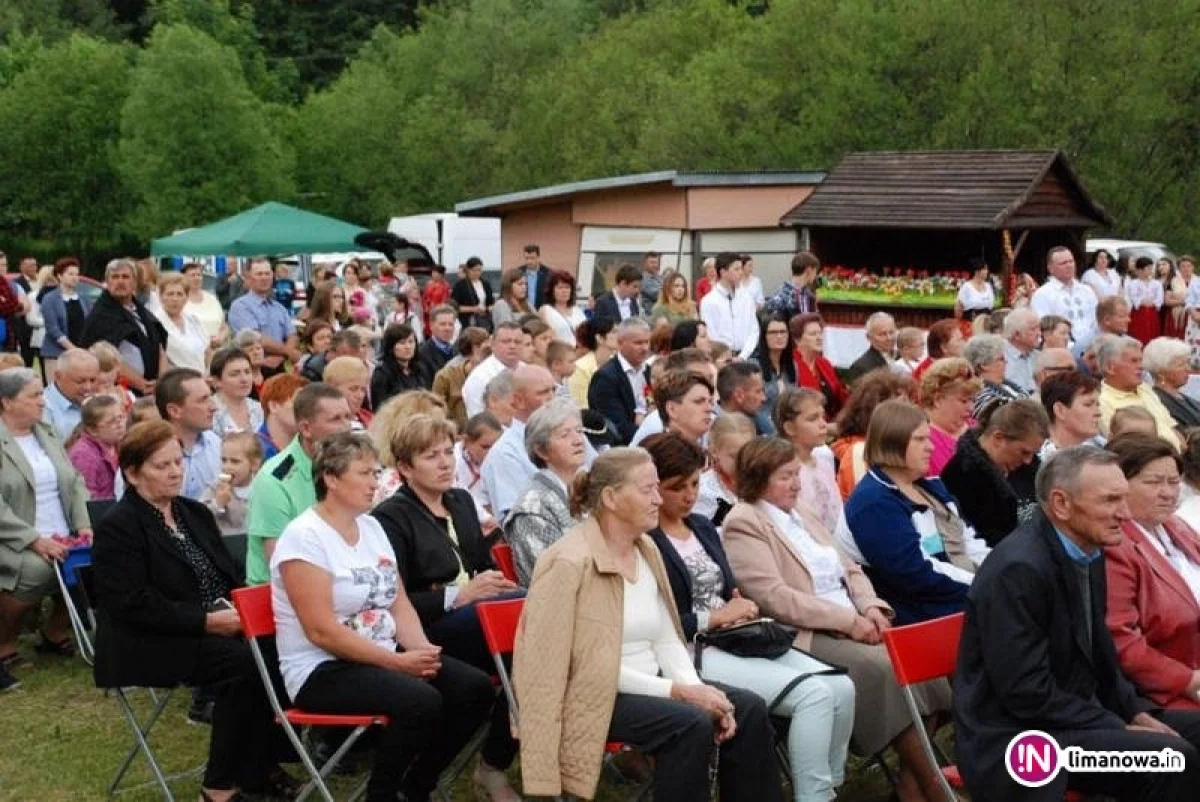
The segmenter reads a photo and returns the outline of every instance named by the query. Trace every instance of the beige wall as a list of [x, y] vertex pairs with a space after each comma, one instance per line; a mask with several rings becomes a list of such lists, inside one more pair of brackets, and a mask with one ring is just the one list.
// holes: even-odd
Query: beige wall
[[575, 195], [573, 218], [577, 225], [620, 226], [652, 228], [681, 229], [685, 227], [687, 212], [685, 191], [665, 184], [642, 187], [633, 187]]
[[576, 273], [579, 257], [581, 228], [572, 221], [572, 202], [566, 202], [529, 207], [504, 212], [502, 216], [501, 231], [503, 267], [508, 268], [523, 264], [523, 246], [534, 242], [540, 246], [542, 262], [557, 269], [565, 269], [572, 274]]
[[688, 218], [685, 227], [694, 230], [702, 230], [777, 227], [782, 216], [811, 194], [813, 188], [806, 186], [752, 186], [748, 187], [696, 187], [687, 189]]

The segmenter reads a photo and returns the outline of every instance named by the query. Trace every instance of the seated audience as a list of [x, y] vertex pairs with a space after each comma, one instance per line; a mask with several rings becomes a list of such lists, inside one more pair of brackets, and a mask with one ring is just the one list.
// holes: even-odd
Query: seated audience
[[[794, 797], [798, 800], [832, 799], [843, 780], [848, 747], [854, 716], [854, 685], [848, 676], [832, 676], [828, 665], [795, 648], [774, 659], [741, 657], [714, 647], [705, 647], [697, 657], [701, 678], [743, 688], [760, 696], [773, 714], [790, 720], [787, 741]], [[759, 617], [757, 604], [741, 597], [718, 533], [709, 520], [692, 512], [705, 455], [699, 447], [673, 432], [651, 436], [645, 443], [657, 470], [661, 500], [657, 527], [649, 532], [663, 560], [685, 640]], [[745, 470], [756, 471], [764, 478], [780, 473], [780, 481], [769, 481], [762, 504], [771, 506], [782, 519], [792, 519], [799, 462], [785, 441], [772, 440], [758, 449]], [[813, 391], [820, 407], [824, 399]]]
[[324, 383], [342, 392], [353, 415], [352, 429], [362, 431], [370, 424], [373, 414], [364, 407], [368, 391], [370, 371], [367, 365], [358, 357], [347, 356], [334, 358], [324, 369], [323, 378]]
[[534, 412], [554, 398], [554, 383], [549, 371], [539, 365], [522, 365], [513, 372], [512, 417], [510, 424], [484, 460], [481, 470], [488, 503], [493, 514], [499, 520], [503, 520], [536, 470], [529, 458], [525, 446], [525, 423]]
[[736, 464], [737, 455], [741, 448], [756, 436], [753, 422], [744, 415], [731, 414], [721, 416], [715, 421], [709, 433], [709, 466], [701, 473], [698, 489], [698, 496], [693, 512], [709, 520], [719, 531], [728, 512], [737, 503]]
[[133, 402], [129, 410], [129, 426], [152, 420], [162, 420], [161, 413], [160, 415], [155, 397], [142, 397]]
[[692, 665], [674, 605], [667, 605], [672, 593], [657, 548], [643, 533], [657, 525], [659, 499], [656, 469], [644, 449], [616, 447], [598, 457], [591, 471], [578, 476], [572, 490], [572, 513], [588, 517], [542, 554], [537, 563], [516, 643], [514, 681], [519, 707], [522, 787], [526, 795], [553, 796], [566, 792], [588, 799], [594, 797], [608, 740], [622, 741], [654, 757], [653, 795], [659, 800], [703, 800], [710, 795], [709, 765], [718, 743], [716, 779], [724, 802], [782, 802], [779, 776], [770, 766], [771, 732], [765, 704], [749, 691], [703, 684]]
[[897, 357], [892, 366], [893, 370], [900, 373], [911, 375], [921, 363], [925, 352], [925, 331], [917, 327], [902, 327], [897, 334]]
[[[715, 388], [717, 372], [712, 360], [705, 351], [697, 348], [686, 348], [671, 353], [665, 358], [656, 360], [652, 366], [652, 386], [656, 386], [667, 371], [681, 371], [696, 372], [706, 376]], [[648, 413], [629, 444], [636, 445], [651, 435], [665, 431], [662, 416], [657, 406]]]
[[370, 402], [373, 408], [377, 408], [398, 393], [416, 389], [429, 389], [419, 367], [416, 354], [417, 344], [415, 333], [407, 324], [392, 324], [383, 333], [380, 360], [370, 378]]
[[1157, 423], [1153, 415], [1143, 407], [1138, 406], [1122, 407], [1114, 412], [1110, 426], [1110, 440], [1125, 434], [1135, 432], [1154, 435], [1158, 434]]
[[[738, 493], [741, 500], [725, 520], [724, 545], [731, 566], [747, 598], [759, 606], [763, 614], [798, 629], [794, 647], [819, 660], [847, 668], [855, 689], [853, 736], [858, 751], [872, 756], [893, 745], [900, 757], [898, 792], [903, 800], [936, 799], [936, 768], [927, 763], [881, 640], [883, 631], [891, 626], [892, 610], [876, 593], [860, 567], [839, 551], [830, 535], [805, 505], [796, 506], [798, 471], [790, 446], [780, 440], [760, 438], [744, 447], [737, 458]], [[942, 680], [913, 687], [922, 713], [927, 716], [949, 709], [949, 686]], [[793, 721], [791, 729], [813, 726], [814, 721]]]
[[539, 318], [530, 318], [523, 323], [522, 329], [531, 339], [533, 351], [529, 357], [523, 357], [522, 361], [535, 364], [544, 367], [548, 367], [547, 358], [547, 350], [549, 346], [555, 339], [554, 331]]
[[1037, 799], [1062, 799], [1068, 789], [1125, 799], [1190, 800], [1195, 796], [1200, 717], [1196, 712], [1159, 709], [1138, 695], [1121, 670], [1106, 622], [1104, 549], [1121, 543], [1128, 487], [1115, 455], [1091, 446], [1079, 446], [1058, 451], [1043, 465], [1036, 484], [1041, 511], [998, 545], [980, 569], [970, 590], [954, 679], [955, 736], [957, 764], [972, 798], [1018, 802], [1031, 798], [1031, 790], [1012, 779], [1006, 749], [1017, 734], [1034, 729], [1053, 737], [1060, 748], [1077, 747], [1087, 750], [1178, 750], [1185, 756], [1187, 771], [1180, 773], [1073, 773], [1063, 769], [1038, 792]]
[[1028, 518], [1036, 508], [1034, 478], [1040, 463], [1036, 457], [1049, 435], [1049, 421], [1041, 405], [1031, 398], [1008, 402], [996, 401], [984, 409], [978, 428], [965, 433], [958, 441], [956, 453], [942, 470], [940, 478], [945, 487], [956, 500], [961, 517], [991, 548]]
[[828, 532], [834, 531], [842, 512], [842, 499], [838, 489], [833, 454], [826, 444], [828, 429], [824, 411], [824, 399], [818, 392], [805, 388], [787, 390], [780, 396], [774, 411], [775, 426], [779, 434], [793, 446], [799, 461], [800, 501], [808, 505]]
[[571, 399], [567, 382], [575, 370], [574, 358], [576, 348], [555, 339], [548, 347], [546, 353], [546, 363], [555, 383], [555, 397]]
[[311, 360], [319, 358], [324, 362], [328, 360], [326, 356], [332, 346], [332, 341], [335, 331], [334, 327], [328, 322], [310, 319], [306, 324], [300, 339], [300, 343], [303, 354], [300, 360], [294, 366], [294, 370], [307, 377], [310, 373], [306, 369]]
[[[216, 483], [206, 488], [199, 498], [213, 514], [223, 536], [246, 534], [246, 514], [251, 482], [264, 461], [262, 445], [258, 436], [251, 432], [236, 432], [225, 437], [221, 444], [221, 472]], [[277, 374], [284, 377], [289, 374]]]
[[1194, 430], [1188, 433], [1181, 456], [1181, 468], [1180, 503], [1175, 513], [1194, 530], [1200, 533], [1200, 430]]
[[964, 349], [964, 358], [982, 384], [974, 399], [972, 413], [975, 418], [981, 417], [982, 409], [995, 399], [1014, 400], [1027, 397], [1027, 393], [1018, 386], [1005, 378], [1007, 360], [1005, 340], [997, 335], [977, 335], [969, 339]]
[[928, 419], [923, 410], [905, 401], [895, 400], [881, 404], [871, 418], [864, 456], [870, 469], [845, 503], [844, 527], [837, 533], [842, 546], [862, 565], [880, 595], [896, 612], [897, 625], [915, 623], [961, 611], [975, 570], [988, 550], [959, 515], [956, 503], [939, 479], [927, 476], [931, 449]]
[[1041, 350], [1056, 349], [1069, 349], [1071, 345], [1071, 324], [1069, 320], [1058, 315], [1043, 315], [1039, 320], [1039, 325], [1041, 337]]
[[462, 431], [462, 437], [455, 445], [455, 486], [468, 491], [472, 496], [480, 513], [481, 521], [487, 518], [491, 518], [490, 507], [482, 477], [482, 464], [487, 455], [503, 433], [503, 428], [498, 420], [491, 413], [483, 412], [471, 418]]
[[242, 573], [222, 543], [215, 519], [203, 503], [180, 495], [183, 482], [183, 454], [173, 427], [162, 420], [135, 425], [126, 435], [120, 446], [120, 466], [128, 486], [125, 495], [98, 524], [93, 549], [93, 567], [97, 598], [95, 681], [100, 688], [202, 686], [215, 692], [210, 745], [201, 789], [205, 799], [223, 802], [251, 793], [278, 794], [287, 784], [270, 759], [276, 728], [252, 655], [242, 636], [238, 613], [227, 605], [231, 590], [242, 585]]
[[380, 460], [382, 467], [375, 499], [377, 504], [390, 496], [401, 486], [402, 481], [388, 445], [410, 418], [416, 415], [430, 415], [444, 419], [447, 415], [445, 403], [430, 391], [416, 390], [399, 394], [391, 399], [374, 415], [368, 431], [380, 452]]
[[557, 541], [576, 523], [570, 512], [568, 492], [576, 474], [585, 464], [587, 453], [582, 423], [578, 409], [570, 399], [555, 399], [533, 413], [525, 427], [525, 444], [529, 458], [538, 470], [533, 476], [504, 521], [505, 539], [512, 549], [515, 566], [521, 585], [528, 586], [537, 559], [544, 550]]
[[[814, 313], [793, 316], [789, 325], [795, 348], [794, 360], [797, 385], [818, 391], [826, 399], [826, 414], [835, 418], [849, 398], [849, 391], [842, 382], [830, 361], [823, 356], [824, 342], [824, 325], [820, 316]], [[871, 370], [855, 373], [855, 379], [860, 378]], [[865, 356], [880, 353], [871, 347]]]
[[290, 443], [296, 432], [293, 401], [298, 391], [308, 384], [308, 380], [294, 374], [285, 373], [270, 377], [264, 383], [259, 397], [264, 419], [257, 432], [262, 447], [264, 460], [273, 457]]
[[[432, 391], [442, 399], [447, 406], [449, 417], [460, 428], [467, 423], [467, 412], [462, 390], [468, 376], [480, 363], [490, 355], [489, 334], [483, 329], [469, 327], [462, 332], [454, 345], [456, 356], [434, 375], [432, 383]], [[376, 401], [377, 409], [380, 402]]]
[[314, 383], [323, 381], [323, 375], [326, 365], [338, 357], [347, 356], [359, 356], [363, 347], [363, 339], [357, 331], [346, 327], [333, 333], [329, 342], [329, 347], [321, 352], [314, 352], [312, 356], [304, 360], [300, 372], [303, 377]]
[[766, 399], [761, 369], [755, 361], [736, 361], [719, 370], [717, 379], [715, 401], [719, 401], [720, 414], [736, 413], [745, 415], [755, 421], [758, 434], [774, 434], [774, 427], [770, 419], [769, 410], [763, 410]]
[[[428, 309], [426, 319], [428, 323], [429, 335], [420, 345], [416, 357], [417, 365], [416, 370], [420, 374], [423, 388], [431, 388], [435, 377], [456, 355], [454, 339], [457, 326], [457, 314], [453, 307], [446, 305], [439, 305]], [[420, 340], [420, 332], [413, 332], [414, 341]], [[382, 401], [372, 395], [375, 405], [382, 405]], [[388, 354], [386, 343], [381, 353]], [[387, 328], [383, 336], [386, 341]]]
[[935, 322], [929, 328], [925, 339], [926, 356], [912, 372], [913, 381], [919, 382], [924, 373], [933, 362], [944, 357], [961, 357], [965, 343], [959, 319], [944, 319]]
[[1044, 348], [1036, 352], [1034, 360], [1034, 379], [1039, 392], [1035, 396], [1039, 393], [1042, 385], [1048, 377], [1060, 373], [1079, 370], [1076, 361], [1069, 350], [1065, 348]]
[[[655, 407], [662, 420], [665, 431], [675, 431], [695, 443], [700, 444], [709, 432], [713, 422], [715, 391], [710, 379], [703, 373], [685, 370], [666, 371], [655, 384], [653, 391]], [[728, 410], [723, 415], [741, 414], [735, 410]], [[752, 366], [756, 376], [758, 366]], [[751, 363], [736, 363], [741, 366]], [[752, 416], [742, 416], [752, 420]]]
[[788, 320], [781, 315], [765, 319], [762, 324], [759, 344], [754, 357], [761, 369], [767, 399], [761, 413], [769, 415], [779, 395], [787, 388], [796, 386], [797, 381], [795, 357], [795, 346]]
[[1015, 388], [1027, 396], [1036, 393], [1037, 387], [1034, 378], [1034, 361], [1041, 334], [1039, 317], [1032, 309], [1020, 308], [1014, 310], [1005, 320], [1003, 331], [1003, 352], [1005, 356], [1004, 377], [1004, 384]]
[[[391, 543], [401, 580], [429, 639], [448, 655], [490, 673], [495, 666], [485, 644], [474, 605], [480, 601], [508, 597], [516, 587], [494, 568], [471, 494], [453, 486], [455, 425], [440, 417], [420, 415], [404, 420], [390, 443], [396, 466], [404, 482], [396, 492], [370, 511]], [[502, 695], [495, 706], [473, 780], [496, 802], [520, 799], [509, 787], [504, 773], [515, 757], [516, 747], [510, 731], [507, 705]]]
[[1182, 391], [1190, 377], [1190, 365], [1191, 347], [1184, 341], [1170, 337], [1159, 337], [1147, 344], [1143, 352], [1143, 368], [1151, 377], [1155, 394], [1172, 417], [1177, 427], [1183, 431], [1200, 425], [1200, 403]]
[[481, 412], [486, 412], [494, 416], [501, 424], [505, 428], [511, 425], [514, 416], [513, 403], [514, 382], [512, 370], [504, 370], [489, 381], [483, 391]]
[[646, 361], [649, 354], [650, 328], [644, 320], [634, 317], [621, 322], [617, 327], [618, 344], [616, 356], [598, 368], [590, 383], [588, 391], [588, 407], [601, 413], [615, 426], [624, 443], [629, 442], [648, 413], [648, 373]]
[[912, 399], [916, 386], [911, 378], [886, 370], [875, 370], [859, 380], [833, 426], [838, 436], [831, 445], [837, 468], [837, 487], [844, 502], [865, 473], [867, 468], [863, 455], [865, 437], [871, 414], [881, 402], [894, 398]]
[[244, 352], [249, 359], [252, 371], [252, 387], [251, 398], [257, 400], [266, 376], [263, 371], [266, 358], [266, 354], [263, 344], [263, 335], [258, 331], [251, 329], [244, 329], [238, 332], [233, 339], [232, 347]]
[[1107, 622], [1122, 672], [1140, 692], [1160, 706], [1200, 711], [1200, 535], [1174, 512], [1179, 501], [1181, 459], [1171, 446], [1154, 435], [1128, 434], [1109, 443], [1108, 450], [1116, 454], [1128, 484], [1129, 518], [1120, 522], [1124, 540], [1104, 551], [1107, 582]]
[[588, 409], [588, 387], [597, 369], [608, 361], [616, 352], [617, 345], [614, 323], [611, 319], [593, 319], [583, 322], [576, 330], [577, 344], [587, 352], [575, 362], [576, 369], [567, 383], [572, 396], [581, 409]]
[[209, 369], [213, 392], [212, 396], [216, 409], [213, 420], [213, 431], [219, 439], [236, 432], [258, 432], [264, 424], [264, 413], [260, 402], [250, 397], [254, 389], [253, 369], [248, 354], [236, 348], [224, 348], [214, 353]]
[[1183, 445], [1177, 424], [1169, 411], [1150, 386], [1142, 382], [1142, 343], [1130, 336], [1118, 337], [1105, 337], [1099, 344], [1096, 354], [1097, 368], [1102, 379], [1099, 397], [1101, 416], [1101, 431], [1109, 433], [1110, 438], [1115, 436], [1110, 430], [1113, 414], [1120, 409], [1130, 407], [1142, 407], [1154, 418], [1157, 434], [1177, 448]]
[[1083, 372], [1071, 370], [1049, 376], [1041, 384], [1039, 399], [1049, 418], [1049, 435], [1038, 454], [1039, 460], [1044, 462], [1049, 456], [1059, 449], [1072, 447], [1086, 442], [1102, 447], [1105, 441], [1098, 433], [1100, 414], [1098, 399], [1098, 381]]
[[[929, 417], [932, 451], [928, 476], [937, 476], [955, 453], [959, 437], [966, 431], [971, 421], [976, 398], [981, 386], [980, 380], [975, 377], [968, 361], [963, 358], [944, 358], [934, 363], [923, 375], [919, 387], [920, 404]], [[865, 416], [869, 421], [874, 411], [874, 407], [865, 411]]]
[[[853, 385], [858, 379], [874, 370], [881, 368], [890, 368], [894, 355], [897, 330], [894, 319], [890, 314], [878, 310], [868, 317], [865, 327], [869, 347], [850, 367], [846, 373], [847, 383]], [[804, 339], [799, 336], [798, 341]]]
[[[31, 368], [10, 368], [0, 372], [0, 518], [0, 666], [0, 690], [7, 690], [18, 684], [9, 671], [20, 662], [17, 641], [24, 617], [57, 587], [52, 562], [64, 560], [68, 548], [58, 540], [73, 535], [90, 540], [93, 533], [86, 505], [88, 494], [83, 478], [74, 468], [53, 428], [43, 421], [44, 400], [42, 382]], [[74, 652], [66, 607], [57, 599], [50, 617], [43, 622], [37, 652], [68, 657]]]
[[71, 464], [82, 478], [91, 500], [106, 500], [115, 498], [114, 487], [118, 465], [117, 447], [126, 431], [127, 416], [120, 402], [108, 395], [95, 395], [83, 403], [81, 425], [67, 450]]
[[688, 348], [698, 348], [712, 355], [711, 350], [713, 343], [708, 337], [706, 324], [700, 320], [687, 320], [675, 324], [672, 331], [670, 346], [672, 352]]

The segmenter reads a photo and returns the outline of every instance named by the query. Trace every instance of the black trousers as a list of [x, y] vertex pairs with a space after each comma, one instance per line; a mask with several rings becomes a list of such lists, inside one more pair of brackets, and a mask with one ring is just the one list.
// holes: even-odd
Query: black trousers
[[1081, 792], [1102, 794], [1121, 800], [1152, 800], [1156, 802], [1194, 802], [1200, 795], [1200, 711], [1165, 710], [1154, 716], [1180, 734], [1180, 738], [1142, 731], [1106, 730], [1071, 731], [1053, 734], [1062, 748], [1073, 745], [1092, 751], [1156, 751], [1169, 747], [1181, 752], [1186, 759], [1186, 771], [1178, 773], [1075, 773], [1068, 776], [1067, 787]]
[[[655, 756], [653, 788], [655, 800], [705, 800], [709, 798], [709, 767], [715, 746], [713, 721], [708, 713], [686, 702], [664, 698], [618, 693], [609, 730], [609, 739], [625, 742]], [[780, 778], [772, 756], [772, 731], [765, 703], [754, 693], [711, 682], [723, 691], [734, 705], [737, 730], [733, 739], [720, 745], [718, 770], [719, 798], [722, 802], [783, 802], [783, 793]]]
[[252, 790], [263, 787], [268, 773], [275, 764], [278, 742], [278, 732], [268, 700], [248, 645], [239, 638], [208, 635], [202, 637], [194, 674], [185, 680], [187, 684], [203, 686], [215, 695], [208, 759], [203, 786], [215, 790], [241, 789]]
[[367, 800], [395, 800], [399, 790], [421, 799], [435, 790], [439, 775], [455, 758], [487, 716], [496, 695], [487, 674], [444, 654], [440, 673], [429, 682], [404, 673], [341, 660], [327, 661], [316, 668], [305, 682], [294, 702], [307, 712], [337, 714], [385, 714], [391, 719], [377, 742], [373, 767], [367, 790]]
[[[496, 672], [494, 661], [487, 648], [474, 603], [453, 611], [426, 627], [427, 636], [431, 642], [443, 648], [444, 653], [483, 671], [490, 676]], [[504, 694], [499, 694], [493, 707], [489, 729], [480, 751], [482, 759], [491, 767], [502, 770], [507, 769], [514, 760], [519, 748], [511, 733], [508, 703]], [[491, 601], [525, 597], [524, 590], [499, 595]], [[510, 660], [505, 663], [511, 668]]]

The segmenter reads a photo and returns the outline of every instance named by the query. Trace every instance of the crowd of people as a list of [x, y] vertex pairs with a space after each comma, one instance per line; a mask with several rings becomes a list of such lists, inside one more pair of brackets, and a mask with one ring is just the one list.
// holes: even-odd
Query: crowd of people
[[[897, 754], [896, 796], [906, 802], [943, 799], [938, 770], [928, 762], [921, 737], [953, 721], [960, 773], [974, 799], [1027, 799], [1031, 791], [1005, 776], [1005, 745], [1022, 730], [1040, 730], [1085, 749], [1176, 749], [1187, 757], [1183, 774], [1061, 775], [1041, 793], [1059, 799], [1068, 787], [1131, 798], [1191, 799], [1200, 766], [1200, 407], [1187, 390], [1200, 323], [1200, 291], [1191, 259], [1119, 269], [1103, 251], [1078, 281], [1074, 253], [1059, 246], [1046, 254], [1047, 281], [1000, 310], [986, 263], [974, 263], [952, 316], [925, 329], [902, 328], [884, 311], [866, 320], [867, 350], [844, 369], [826, 358], [814, 253], [796, 254], [788, 281], [767, 295], [748, 255], [722, 252], [704, 261], [694, 296], [683, 273], [661, 268], [659, 253], [614, 270], [611, 289], [580, 304], [573, 274], [548, 268], [533, 244], [493, 291], [473, 258], [452, 284], [439, 265], [420, 283], [411, 265], [317, 267], [300, 311], [288, 270], [256, 258], [206, 292], [199, 264], [160, 274], [154, 262], [111, 261], [94, 305], [78, 295], [79, 262], [63, 258], [48, 271], [22, 261], [0, 385], [0, 690], [19, 685], [21, 621], [57, 589], [51, 565], [76, 544], [92, 544], [98, 617], [95, 681], [103, 687], [186, 685], [194, 689], [188, 717], [212, 726], [203, 798], [223, 802], [241, 791], [286, 796], [296, 785], [229, 594], [236, 586], [270, 584], [278, 634], [270, 656], [280, 694], [311, 713], [380, 713], [390, 718], [375, 742], [367, 798], [425, 800], [477, 730], [486, 730], [471, 779], [482, 799], [520, 800], [506, 773], [519, 756], [522, 793], [594, 797], [608, 741], [651, 755], [655, 798], [692, 799], [771, 800], [829, 801], [844, 781], [848, 754]], [[914, 687], [921, 722], [914, 722], [882, 641], [889, 628], [966, 613], [956, 676]], [[525, 600], [512, 666], [517, 710], [494, 689], [478, 604]], [[704, 642], [765, 615], [785, 628], [793, 647], [768, 658]], [[40, 619], [36, 650], [69, 657], [75, 649], [60, 599]], [[493, 545], [511, 548], [514, 573], [493, 562]], [[245, 563], [232, 559], [226, 539], [245, 536]], [[336, 750], [336, 735], [317, 730], [313, 750]], [[100, 520], [89, 520], [88, 500], [115, 502]], [[776, 737], [787, 757], [784, 777], [771, 762]]]

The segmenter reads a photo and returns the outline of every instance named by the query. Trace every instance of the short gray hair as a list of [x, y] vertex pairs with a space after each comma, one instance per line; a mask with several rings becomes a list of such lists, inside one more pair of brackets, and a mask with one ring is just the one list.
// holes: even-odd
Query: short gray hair
[[617, 328], [618, 340], [619, 341], [636, 332], [648, 332], [651, 330], [648, 322], [642, 318], [638, 317], [630, 317], [620, 323]]
[[1018, 331], [1038, 321], [1038, 316], [1034, 311], [1028, 308], [1015, 308], [1005, 317], [1002, 329], [1002, 334], [1005, 339], [1010, 339]]
[[243, 348], [256, 345], [262, 345], [263, 341], [263, 335], [257, 330], [248, 328], [239, 330], [233, 340], [234, 347]]
[[574, 422], [582, 423], [580, 411], [573, 400], [565, 398], [555, 398], [535, 411], [526, 422], [525, 437], [525, 445], [528, 456], [537, 468], [546, 468], [546, 461], [537, 454], [548, 447], [555, 431], [565, 423]]
[[98, 370], [99, 366], [99, 360], [96, 355], [85, 349], [79, 348], [73, 348], [61, 354], [58, 358], [57, 370], [61, 371], [65, 369], [69, 370], [76, 367], [82, 367], [85, 365], [94, 365]]
[[138, 271], [136, 266], [132, 260], [125, 258], [118, 258], [109, 261], [106, 266], [104, 276], [106, 281], [117, 271], [123, 269], [130, 271], [135, 279], [138, 277]]
[[1105, 374], [1114, 361], [1125, 351], [1134, 349], [1141, 350], [1143, 345], [1136, 339], [1127, 335], [1108, 335], [1099, 341], [1095, 350], [1097, 367], [1101, 374]]
[[1044, 371], [1049, 367], [1053, 357], [1066, 356], [1073, 368], [1075, 361], [1069, 350], [1065, 348], [1044, 348], [1037, 351], [1034, 358], [1034, 369], [1035, 375]]
[[1085, 444], [1056, 451], [1043, 463], [1037, 473], [1035, 481], [1036, 496], [1040, 505], [1045, 508], [1054, 489], [1062, 489], [1072, 498], [1077, 497], [1081, 488], [1080, 482], [1083, 469], [1089, 465], [1105, 466], [1118, 464], [1119, 460], [1117, 455], [1092, 444]]
[[41, 379], [32, 368], [18, 367], [20, 368], [10, 368], [0, 371], [0, 400], [13, 400], [33, 381]]
[[877, 323], [889, 322], [894, 325], [894, 317], [888, 313], [880, 311], [876, 311], [869, 316], [865, 323], [865, 328], [869, 333]]
[[962, 356], [970, 365], [972, 369], [977, 371], [982, 366], [990, 364], [1004, 355], [1005, 340], [999, 335], [993, 334], [980, 334], [970, 338], [965, 345]]
[[377, 462], [379, 458], [378, 450], [370, 436], [364, 433], [340, 432], [327, 436], [318, 442], [312, 466], [312, 473], [318, 501], [323, 500], [328, 490], [324, 480], [325, 475], [340, 477], [348, 471], [352, 462], [362, 458], [369, 458]]
[[490, 380], [486, 385], [483, 394], [483, 402], [486, 408], [490, 400], [504, 398], [511, 396], [514, 390], [513, 375], [511, 370], [505, 369]]
[[1143, 350], [1143, 369], [1156, 378], [1169, 367], [1172, 362], [1180, 358], [1190, 358], [1191, 350], [1190, 346], [1182, 340], [1172, 337], [1159, 337], [1150, 341]]

